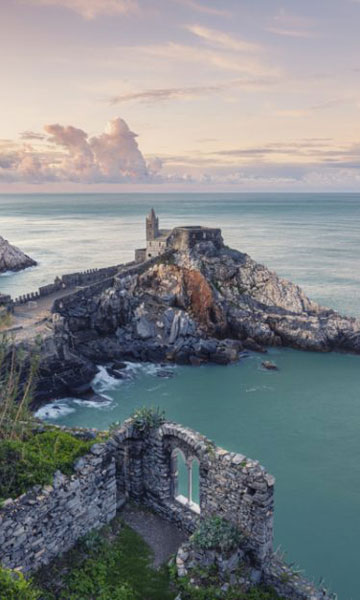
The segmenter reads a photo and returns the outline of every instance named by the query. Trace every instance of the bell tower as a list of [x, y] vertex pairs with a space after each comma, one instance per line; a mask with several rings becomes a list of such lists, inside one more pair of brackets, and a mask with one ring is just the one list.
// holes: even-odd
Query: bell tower
[[155, 240], [158, 237], [159, 233], [159, 220], [156, 216], [154, 209], [152, 208], [149, 214], [146, 218], [146, 240], [149, 241]]

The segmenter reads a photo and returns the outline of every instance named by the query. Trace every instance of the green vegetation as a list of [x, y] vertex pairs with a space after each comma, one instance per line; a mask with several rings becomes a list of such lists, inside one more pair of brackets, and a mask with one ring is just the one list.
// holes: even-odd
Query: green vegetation
[[250, 592], [244, 592], [238, 587], [230, 587], [225, 593], [216, 586], [216, 574], [209, 571], [209, 580], [204, 586], [194, 587], [188, 578], [177, 578], [175, 564], [156, 570], [151, 565], [152, 553], [141, 537], [130, 528], [122, 523], [121, 519], [117, 518], [101, 530], [92, 532], [79, 541], [74, 548], [36, 573], [33, 581], [27, 583], [23, 577], [15, 572], [0, 570], [0, 598], [5, 600], [174, 600], [180, 592], [182, 600], [279, 600], [278, 596], [271, 590], [260, 587], [253, 588]]
[[181, 593], [181, 599], [184, 600], [281, 600], [274, 590], [260, 586], [256, 586], [247, 592], [242, 591], [238, 586], [230, 586], [227, 591], [223, 591], [214, 585], [207, 586], [195, 587], [191, 584], [187, 578], [182, 578], [178, 582], [178, 589]]
[[239, 586], [230, 586], [225, 592], [215, 585], [205, 585], [200, 587], [196, 587], [190, 583], [189, 578], [180, 578], [177, 583], [177, 587], [181, 594], [181, 600], [286, 600], [284, 599], [280, 599], [274, 590], [261, 586], [257, 586], [246, 592], [239, 589]]
[[156, 428], [162, 425], [165, 421], [165, 412], [158, 407], [141, 407], [134, 412], [132, 416], [133, 422], [135, 429], [141, 432], [147, 431], [151, 429]]
[[11, 344], [9, 340], [5, 335], [0, 338], [0, 440], [11, 439], [9, 440], [22, 439], [31, 426], [33, 419], [29, 409], [29, 405], [34, 387], [35, 383], [39, 360], [39, 354], [37, 348], [30, 357], [25, 352]]
[[[186, 577], [177, 577], [176, 568], [174, 562], [169, 566], [170, 576], [173, 584], [178, 593], [180, 592], [182, 600], [287, 600], [279, 597], [273, 589], [263, 586], [256, 586], [246, 592], [240, 585], [228, 585], [227, 589], [221, 589], [219, 586], [219, 567], [214, 563], [207, 567], [201, 567], [197, 566], [193, 567]], [[235, 574], [239, 577], [246, 576], [247, 567], [243, 564]]]
[[[187, 578], [177, 578], [172, 567], [155, 570], [151, 567], [152, 556], [151, 551], [142, 538], [118, 519], [114, 519], [112, 523], [100, 532], [94, 531], [78, 542], [73, 549], [36, 574], [34, 580], [26, 580], [21, 573], [0, 567], [0, 600], [174, 600], [180, 591], [182, 600], [277, 600], [276, 593], [256, 587], [248, 593], [230, 587], [225, 593], [216, 586], [216, 573], [200, 573], [205, 584], [198, 588], [194, 587]], [[51, 484], [55, 470], [71, 475], [75, 459], [88, 452], [94, 441], [84, 441], [69, 433], [48, 427], [42, 432], [37, 431], [29, 406], [38, 368], [38, 352], [30, 358], [20, 350], [10, 346], [3, 337], [0, 341], [0, 500], [20, 495], [34, 485]], [[219, 548], [226, 552], [240, 542], [240, 534], [231, 524], [220, 518], [203, 520], [193, 539], [202, 548]], [[164, 423], [166, 415], [158, 408], [144, 408], [137, 409], [133, 416], [135, 428], [141, 432], [150, 430]]]
[[12, 571], [4, 569], [0, 565], [0, 600], [40, 600], [40, 591], [35, 588], [30, 581], [25, 580], [24, 576], [20, 573], [16, 571]]
[[45, 485], [51, 483], [56, 469], [65, 474], [70, 474], [76, 458], [88, 452], [94, 441], [89, 442], [81, 440], [68, 433], [60, 431], [47, 431], [43, 433], [37, 433], [24, 440], [0, 440], [0, 499], [13, 498], [23, 493], [35, 484]]
[[236, 527], [226, 520], [218, 516], [214, 516], [201, 520], [197, 530], [194, 533], [191, 538], [194, 544], [200, 548], [205, 549], [218, 549], [224, 552], [228, 552], [237, 547], [243, 540], [243, 536], [239, 530]]
[[169, 576], [166, 568], [156, 571], [151, 567], [151, 551], [141, 537], [117, 518], [110, 525], [103, 529], [101, 533], [95, 532], [85, 537], [75, 548], [53, 563], [50, 567], [46, 567], [36, 575], [36, 583], [42, 592], [41, 599], [47, 600], [174, 600], [174, 592], [170, 591]]
[[55, 470], [60, 470], [65, 474], [70, 474], [75, 459], [89, 451], [90, 447], [95, 442], [86, 442], [77, 438], [66, 432], [47, 430], [43, 433], [36, 432], [37, 424], [34, 420], [29, 407], [35, 383], [39, 359], [39, 353], [36, 348], [31, 357], [20, 349], [10, 343], [6, 337], [1, 337], [0, 342], [0, 501], [12, 497], [17, 497], [34, 485], [51, 484]]

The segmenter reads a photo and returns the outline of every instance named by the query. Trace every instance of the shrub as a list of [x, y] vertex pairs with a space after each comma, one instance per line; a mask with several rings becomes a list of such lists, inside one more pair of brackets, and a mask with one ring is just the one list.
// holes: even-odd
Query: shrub
[[194, 545], [202, 549], [218, 549], [224, 552], [230, 551], [238, 546], [242, 542], [244, 538], [240, 531], [236, 527], [226, 520], [217, 516], [206, 518], [201, 520], [198, 528], [192, 536], [191, 539]]
[[61, 558], [40, 570], [36, 575], [36, 581], [42, 592], [41, 599], [48, 600], [145, 600], [173, 600], [175, 595], [169, 588], [169, 578], [165, 569], [155, 570], [151, 567], [152, 555], [150, 549], [141, 537], [129, 527], [122, 525], [119, 519], [115, 519], [111, 524], [100, 531], [89, 534], [70, 551]]
[[0, 499], [19, 496], [32, 486], [36, 484], [42, 485], [51, 483], [56, 469], [65, 474], [71, 474], [73, 470], [73, 464], [76, 458], [88, 452], [94, 441], [85, 441], [77, 438], [68, 433], [61, 431], [49, 431], [32, 435], [26, 440], [0, 440]]
[[141, 432], [147, 431], [154, 428], [160, 427], [165, 421], [165, 412], [158, 407], [141, 407], [134, 412], [132, 416], [133, 422], [135, 429]]
[[188, 577], [183, 577], [177, 580], [176, 585], [177, 589], [180, 590], [181, 600], [287, 600], [283, 598], [280, 598], [274, 590], [270, 588], [262, 586], [255, 586], [248, 591], [244, 591], [239, 585], [230, 586], [226, 591], [215, 585], [207, 585], [193, 586]]
[[19, 572], [5, 569], [0, 566], [0, 598], [4, 600], [38, 600], [40, 597], [40, 593], [37, 589], [33, 587], [31, 582], [26, 580], [23, 575]]
[[39, 361], [39, 354], [38, 343], [34, 350], [30, 355], [14, 345], [13, 346], [5, 335], [0, 336], [0, 439], [21, 439], [28, 429], [33, 419], [29, 407], [30, 402], [36, 379]]

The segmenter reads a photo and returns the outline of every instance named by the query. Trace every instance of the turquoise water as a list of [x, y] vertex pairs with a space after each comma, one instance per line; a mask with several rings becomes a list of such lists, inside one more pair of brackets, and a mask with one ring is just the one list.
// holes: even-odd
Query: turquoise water
[[[276, 544], [287, 550], [288, 559], [304, 568], [307, 575], [318, 580], [321, 576], [337, 592], [340, 600], [355, 600], [359, 598], [357, 570], [360, 529], [360, 433], [359, 357], [341, 354], [318, 354], [276, 349], [268, 353], [281, 369], [276, 373], [261, 370], [261, 356], [253, 355], [234, 366], [176, 367], [172, 378], [162, 379], [157, 376], [158, 369], [152, 365], [128, 366], [129, 380], [118, 382], [99, 372], [96, 385], [109, 399], [101, 406], [74, 400], [60, 401], [42, 410], [44, 415], [58, 423], [86, 425], [102, 428], [129, 415], [139, 405], [161, 405], [168, 417], [200, 430], [222, 446], [260, 460], [276, 477]], [[0, 197], [2, 235], [17, 243], [40, 262], [39, 268], [0, 278], [0, 290], [15, 294], [36, 287], [59, 273], [120, 262], [132, 259], [132, 250], [143, 242], [143, 215], [153, 205], [158, 210], [164, 227], [183, 223], [220, 224], [227, 244], [242, 250], [303, 286], [312, 298], [346, 313], [360, 315], [360, 195], [221, 195], [113, 196]]]

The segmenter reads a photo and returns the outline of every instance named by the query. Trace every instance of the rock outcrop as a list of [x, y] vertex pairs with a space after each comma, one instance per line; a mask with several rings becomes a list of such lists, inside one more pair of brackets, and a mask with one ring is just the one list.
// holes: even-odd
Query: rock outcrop
[[0, 236], [0, 272], [11, 271], [17, 271], [33, 266], [37, 265], [36, 261], [31, 258], [27, 255], [23, 253], [20, 249], [16, 247], [11, 245], [7, 240]]
[[56, 337], [80, 356], [95, 363], [116, 360], [171, 361], [181, 364], [197, 365], [209, 361], [223, 365], [236, 360], [243, 349], [262, 350], [267, 346], [287, 346], [304, 350], [325, 351], [338, 350], [360, 352], [360, 322], [352, 318], [344, 317], [310, 300], [298, 286], [281, 278], [243, 253], [228, 248], [217, 241], [216, 245], [213, 241], [200, 242], [190, 248], [175, 250], [145, 264], [138, 270], [124, 270], [114, 277], [112, 285], [98, 293], [85, 290], [55, 303], [54, 328]]

